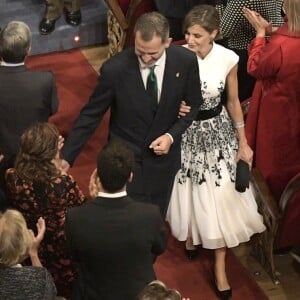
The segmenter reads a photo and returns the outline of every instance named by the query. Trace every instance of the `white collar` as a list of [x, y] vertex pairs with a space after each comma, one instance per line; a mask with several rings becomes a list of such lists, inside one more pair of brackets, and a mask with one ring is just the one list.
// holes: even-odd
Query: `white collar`
[[120, 192], [114, 193], [98, 192], [98, 196], [100, 197], [111, 198], [118, 198], [123, 197], [127, 195], [127, 192], [126, 191], [122, 191]]
[[1, 66], [14, 67], [22, 66], [26, 64], [24, 62], [20, 63], [8, 63], [4, 61], [1, 61]]

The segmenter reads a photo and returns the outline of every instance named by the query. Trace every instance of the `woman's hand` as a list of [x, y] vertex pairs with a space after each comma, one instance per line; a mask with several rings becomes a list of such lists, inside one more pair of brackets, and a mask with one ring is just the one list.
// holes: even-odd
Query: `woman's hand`
[[41, 242], [44, 236], [46, 228], [45, 221], [42, 217], [40, 217], [36, 225], [37, 229], [38, 232], [36, 236], [34, 234], [32, 230], [29, 230], [29, 233], [31, 237], [32, 241], [31, 246], [29, 250], [29, 255], [33, 266], [40, 267], [42, 267], [42, 265], [39, 259], [38, 254], [38, 249]]
[[245, 17], [254, 28], [256, 31], [256, 37], [265, 37], [267, 31], [268, 33], [271, 32], [272, 32], [272, 24], [266, 20], [257, 12], [248, 8], [244, 7], [243, 9], [243, 13]]
[[185, 117], [187, 113], [189, 113], [191, 109], [191, 107], [187, 105], [188, 104], [184, 101], [181, 101], [180, 107], [179, 109], [178, 118], [183, 117]]
[[246, 142], [245, 144], [239, 145], [238, 152], [237, 151], [237, 156], [236, 160], [239, 161], [241, 159], [248, 163], [250, 168], [251, 168], [253, 159], [253, 152], [249, 145]]
[[40, 243], [42, 240], [44, 236], [46, 228], [45, 221], [41, 216], [38, 220], [38, 221], [36, 224], [37, 230], [38, 232], [36, 236], [35, 236], [33, 231], [31, 230], [29, 230], [29, 234], [31, 235], [32, 241], [31, 247], [29, 251], [31, 253], [37, 253]]

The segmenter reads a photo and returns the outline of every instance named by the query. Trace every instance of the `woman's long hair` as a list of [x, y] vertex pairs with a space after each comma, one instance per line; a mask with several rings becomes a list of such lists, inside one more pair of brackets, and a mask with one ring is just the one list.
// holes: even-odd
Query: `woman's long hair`
[[15, 167], [16, 174], [20, 178], [30, 182], [41, 183], [49, 183], [53, 178], [57, 177], [60, 173], [53, 161], [57, 154], [58, 148], [59, 133], [54, 125], [47, 123], [37, 123], [24, 132], [20, 139], [19, 147], [19, 151], [16, 158]]
[[288, 28], [290, 32], [290, 33], [300, 35], [300, 0], [284, 0], [283, 7], [285, 11], [287, 20]]

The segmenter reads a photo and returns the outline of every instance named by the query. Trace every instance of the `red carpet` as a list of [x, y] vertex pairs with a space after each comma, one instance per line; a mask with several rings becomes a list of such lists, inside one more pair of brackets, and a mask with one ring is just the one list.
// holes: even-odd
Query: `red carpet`
[[[34, 69], [45, 70], [51, 70], [55, 74], [58, 88], [58, 93], [60, 101], [59, 112], [51, 120], [65, 137], [72, 126], [82, 107], [88, 99], [97, 81], [97, 74], [87, 61], [80, 51], [76, 50], [62, 53], [57, 53], [33, 57], [28, 58], [28, 66]], [[202, 250], [198, 259], [192, 262], [186, 259], [183, 252], [183, 244], [170, 237], [167, 251], [157, 260], [155, 267], [158, 278], [165, 282], [170, 287], [175, 288], [181, 292], [184, 297], [188, 297], [192, 300], [213, 300], [218, 298], [214, 295], [212, 284], [212, 251]], [[87, 193], [88, 182], [91, 171], [95, 168], [95, 164], [97, 153], [104, 144], [107, 137], [108, 113], [98, 128], [91, 138], [78, 158], [71, 172], [83, 190]], [[252, 278], [230, 250], [227, 257], [228, 267], [228, 274], [233, 290], [233, 299], [254, 300], [261, 300], [268, 299]]]
[[[57, 84], [59, 101], [60, 100], [58, 113], [51, 118], [51, 122], [57, 126], [61, 134], [66, 138], [76, 119], [79, 114], [81, 109], [88, 100], [97, 82], [98, 75], [79, 50], [68, 51], [29, 57], [26, 62], [29, 68], [40, 70], [51, 70], [55, 75]], [[88, 195], [88, 188], [89, 176], [96, 165], [96, 158], [99, 151], [102, 147], [107, 139], [107, 131], [109, 119], [109, 114], [106, 114], [101, 124], [92, 136], [77, 159], [73, 167], [70, 172], [76, 179], [79, 185], [86, 195]]]
[[[155, 265], [156, 273], [159, 279], [166, 283], [167, 286], [174, 288], [180, 291], [183, 297], [188, 297], [192, 300], [216, 300], [218, 299], [214, 293], [213, 286], [213, 252], [205, 249], [201, 249], [199, 257], [193, 261], [189, 261], [185, 256], [183, 251], [184, 243], [179, 242], [170, 236], [167, 250], [163, 255], [159, 257]], [[268, 298], [255, 282], [255, 281], [237, 259], [230, 249], [227, 256], [227, 272], [233, 293], [232, 300], [267, 300]]]

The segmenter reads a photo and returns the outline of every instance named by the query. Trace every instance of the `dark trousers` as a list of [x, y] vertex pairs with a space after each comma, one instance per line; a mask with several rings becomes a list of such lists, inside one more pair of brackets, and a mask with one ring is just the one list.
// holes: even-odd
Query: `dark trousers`
[[45, 18], [46, 18], [50, 20], [54, 20], [59, 18], [63, 12], [64, 7], [65, 8], [69, 11], [76, 11], [80, 9], [81, 4], [82, 0], [46, 0], [46, 9]]
[[248, 52], [247, 50], [241, 49], [231, 49], [239, 56], [238, 71], [238, 89], [239, 99], [241, 102], [251, 97], [254, 87], [256, 80], [255, 78], [248, 74], [247, 70]]
[[141, 162], [136, 162], [134, 167], [133, 174], [133, 179], [131, 183], [128, 183], [127, 188], [128, 195], [137, 201], [145, 203], [149, 203], [159, 206], [161, 214], [164, 219], [168, 208], [170, 197], [172, 190], [174, 178], [176, 173], [176, 169], [168, 168], [162, 168], [153, 166], [146, 166]]

